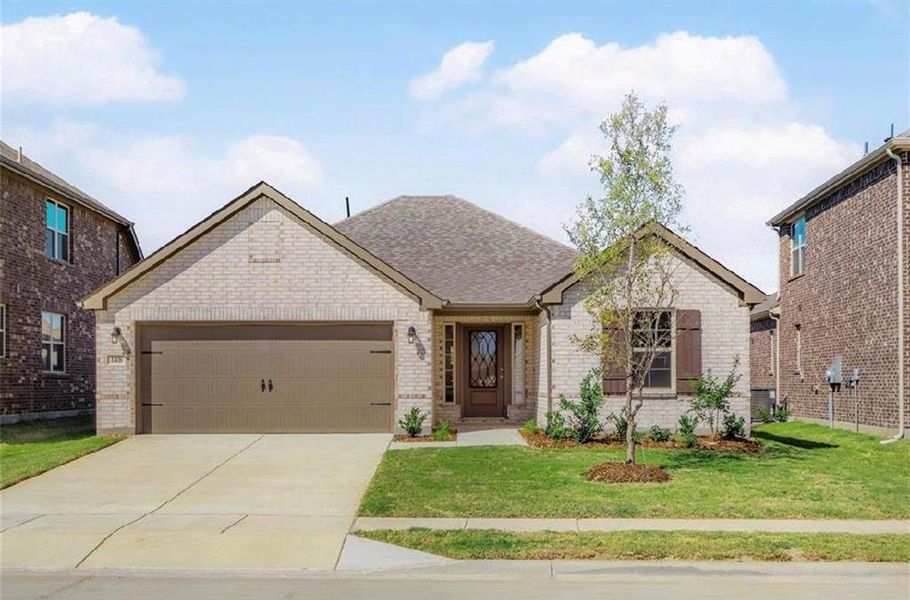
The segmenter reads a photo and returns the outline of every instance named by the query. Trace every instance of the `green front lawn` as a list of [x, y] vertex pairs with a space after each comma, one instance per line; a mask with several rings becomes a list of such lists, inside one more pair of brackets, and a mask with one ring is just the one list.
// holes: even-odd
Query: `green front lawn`
[[70, 418], [19, 423], [0, 427], [0, 490], [25, 479], [32, 477], [89, 453], [93, 452], [117, 442], [121, 438], [96, 436], [93, 417], [77, 417]]
[[605, 484], [586, 481], [582, 475], [589, 467], [607, 459], [622, 460], [623, 451], [585, 448], [544, 450], [508, 446], [394, 450], [386, 453], [362, 502], [359, 514], [369, 516], [470, 517], [623, 517], [830, 518], [889, 519], [910, 518], [910, 442], [881, 446], [875, 437], [804, 423], [793, 422], [764, 425], [753, 430], [753, 436], [766, 448], [759, 454], [726, 453], [692, 450], [642, 450], [639, 461], [662, 466], [672, 474], [672, 481], [660, 484]]
[[633, 559], [648, 560], [669, 559], [686, 560], [831, 561], [910, 562], [910, 535], [796, 534], [766, 533], [731, 533], [639, 531], [570, 533], [558, 532], [519, 533], [488, 530], [463, 530], [447, 531], [412, 529], [404, 531], [381, 531], [357, 532], [359, 536], [457, 559], [553, 560], [624, 560]]

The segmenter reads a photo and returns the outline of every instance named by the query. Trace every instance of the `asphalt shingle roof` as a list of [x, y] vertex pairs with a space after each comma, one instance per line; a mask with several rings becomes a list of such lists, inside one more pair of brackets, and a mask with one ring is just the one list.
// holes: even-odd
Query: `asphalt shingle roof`
[[571, 248], [460, 198], [452, 196], [400, 196], [334, 224], [339, 231], [393, 267], [438, 296], [455, 304], [520, 304], [529, 302], [534, 296], [572, 272], [576, 252]]

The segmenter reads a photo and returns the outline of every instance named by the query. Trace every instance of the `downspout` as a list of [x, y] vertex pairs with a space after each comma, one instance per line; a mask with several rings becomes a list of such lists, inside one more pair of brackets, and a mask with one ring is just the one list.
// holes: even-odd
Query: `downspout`
[[535, 304], [538, 309], [544, 311], [547, 316], [547, 342], [546, 353], [547, 367], [546, 384], [547, 412], [552, 412], [552, 329], [551, 325], [552, 321], [552, 316], [549, 307], [542, 305], [539, 297], [535, 299]]
[[776, 410], [780, 405], [780, 333], [780, 315], [774, 315], [773, 308], [769, 310], [769, 316], [775, 323], [774, 348], [775, 362], [774, 366], [775, 372], [775, 398], [774, 405]]
[[882, 445], [892, 443], [903, 438], [905, 431], [905, 383], [904, 379], [905, 361], [904, 349], [905, 345], [904, 320], [905, 305], [904, 300], [904, 280], [903, 235], [903, 196], [902, 173], [902, 159], [899, 154], [895, 154], [891, 148], [886, 148], [885, 153], [896, 162], [897, 190], [897, 274], [898, 298], [898, 432], [892, 437], [882, 441]]

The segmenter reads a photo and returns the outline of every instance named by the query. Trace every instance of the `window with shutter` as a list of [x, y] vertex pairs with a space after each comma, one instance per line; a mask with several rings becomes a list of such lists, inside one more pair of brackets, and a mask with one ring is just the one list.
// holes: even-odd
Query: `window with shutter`
[[676, 382], [677, 394], [693, 394], [695, 383], [701, 375], [702, 369], [701, 324], [701, 315], [699, 310], [676, 310], [676, 346], [677, 352], [676, 361]]

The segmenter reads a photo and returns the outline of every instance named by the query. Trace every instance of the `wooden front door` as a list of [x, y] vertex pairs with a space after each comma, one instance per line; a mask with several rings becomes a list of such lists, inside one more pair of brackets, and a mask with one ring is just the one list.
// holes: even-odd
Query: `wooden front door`
[[464, 327], [464, 363], [465, 367], [462, 371], [464, 396], [463, 415], [467, 417], [504, 417], [504, 399], [506, 368], [504, 331], [503, 327], [478, 326], [480, 327]]

